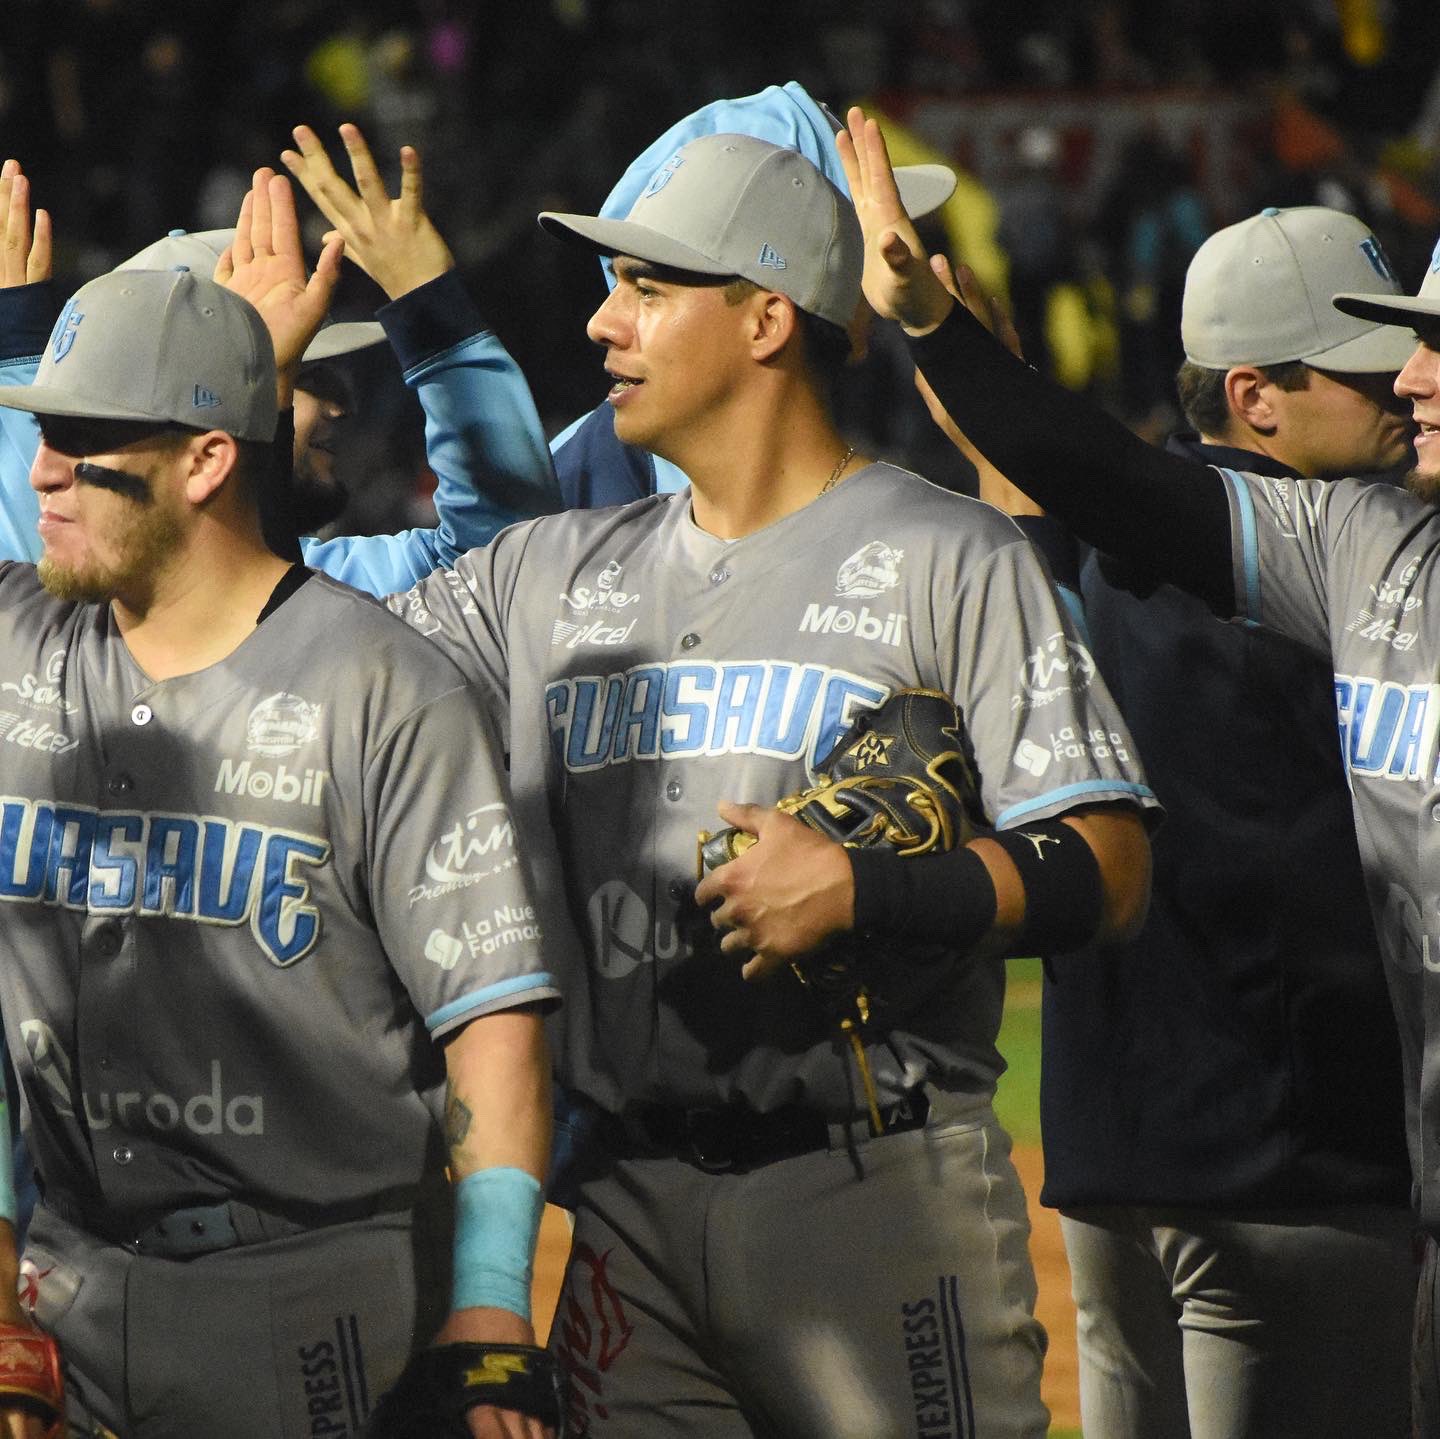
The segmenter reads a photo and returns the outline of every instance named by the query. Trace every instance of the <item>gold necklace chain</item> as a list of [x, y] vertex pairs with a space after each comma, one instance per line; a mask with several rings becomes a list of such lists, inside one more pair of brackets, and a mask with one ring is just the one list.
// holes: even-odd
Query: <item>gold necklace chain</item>
[[848, 445], [835, 468], [817, 493], [822, 496], [834, 487], [846, 467], [855, 454], [855, 449], [854, 445]]

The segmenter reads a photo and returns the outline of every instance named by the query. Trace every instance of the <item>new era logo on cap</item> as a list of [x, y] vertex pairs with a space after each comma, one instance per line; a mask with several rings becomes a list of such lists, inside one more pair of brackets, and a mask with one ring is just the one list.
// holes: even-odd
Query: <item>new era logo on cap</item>
[[758, 259], [760, 265], [778, 270], [783, 270], [787, 268], [786, 261], [769, 243], [762, 245]]
[[196, 409], [218, 407], [221, 403], [219, 397], [212, 391], [198, 384], [194, 386], [193, 401]]

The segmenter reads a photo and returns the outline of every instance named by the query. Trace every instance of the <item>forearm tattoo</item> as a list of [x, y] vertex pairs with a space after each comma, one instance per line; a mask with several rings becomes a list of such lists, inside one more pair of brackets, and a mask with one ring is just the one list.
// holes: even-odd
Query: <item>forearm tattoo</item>
[[445, 1111], [445, 1134], [447, 1145], [452, 1153], [462, 1146], [470, 1131], [473, 1118], [472, 1111], [459, 1096], [451, 1084], [447, 1083], [447, 1089]]

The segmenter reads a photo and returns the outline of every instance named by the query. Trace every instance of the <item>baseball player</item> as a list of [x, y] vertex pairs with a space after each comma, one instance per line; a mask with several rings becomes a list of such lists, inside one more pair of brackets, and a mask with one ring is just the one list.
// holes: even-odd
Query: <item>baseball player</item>
[[[1143, 908], [1148, 860], [1142, 812], [1153, 803], [1120, 724], [1032, 549], [996, 511], [854, 454], [837, 435], [823, 396], [826, 369], [842, 362], [859, 294], [860, 236], [849, 202], [795, 151], [724, 133], [700, 137], [664, 160], [625, 220], [546, 214], [545, 227], [613, 257], [618, 285], [588, 327], [605, 352], [617, 435], [682, 467], [692, 487], [606, 511], [574, 511], [515, 527], [391, 604], [450, 652], [504, 708], [518, 822], [554, 823], [565, 894], [586, 935], [584, 970], [567, 974], [559, 1075], [594, 1110], [600, 1143], [580, 1181], [574, 1245], [551, 1342], [571, 1378], [571, 1421], [581, 1433], [823, 1436], [1045, 1433], [1038, 1383], [1045, 1340], [1034, 1319], [1024, 1200], [991, 1108], [1005, 948], [1044, 940], [1062, 948], [1129, 929]], [[995, 835], [926, 864], [877, 855], [875, 869], [918, 866], [906, 902], [886, 913], [869, 866], [770, 806], [804, 786], [853, 718], [904, 686], [927, 686], [959, 700]], [[785, 962], [857, 927], [903, 937], [915, 956], [887, 971], [863, 1048], [878, 1098], [872, 1121], [852, 1054]], [[696, 837], [722, 823], [742, 825], [759, 842], [696, 886]]]
[[[1154, 899], [1141, 933], [1046, 981], [1041, 1109], [1046, 1145], [1044, 1203], [1059, 1207], [1077, 1309], [1082, 1417], [1087, 1431], [1116, 1437], [1404, 1434], [1409, 1416], [1408, 1340], [1417, 1275], [1402, 1114], [1399, 1044], [1368, 909], [1334, 732], [1332, 668], [1312, 651], [1261, 627], [1221, 624], [1195, 596], [1141, 579], [1114, 557], [1083, 553], [1054, 519], [1021, 515], [1016, 521], [1045, 551], [1055, 572], [1073, 574], [1093, 654], [1124, 712], [1169, 819], [1155, 839]], [[1328, 302], [1337, 290], [1399, 291], [1376, 237], [1355, 217], [1317, 207], [1262, 212], [1207, 239], [1186, 275], [1180, 395], [1199, 433], [1171, 438], [1169, 452], [1280, 478], [1337, 478], [1409, 458], [1409, 421], [1391, 386], [1412, 345], [1399, 330], [1340, 314]], [[1035, 507], [980, 463], [980, 498]]]
[[[490, 1371], [502, 1375], [530, 1339], [528, 1285], [549, 1132], [548, 1066], [540, 1015], [557, 997], [500, 766], [474, 692], [451, 662], [354, 590], [276, 557], [262, 542], [258, 509], [278, 414], [339, 265], [337, 242], [306, 285], [288, 182], [261, 170], [237, 231], [227, 288], [189, 272], [115, 271], [83, 287], [62, 311], [33, 385], [0, 388], [0, 404], [37, 413], [43, 431], [31, 478], [41, 503], [42, 565], [0, 563], [0, 673], [18, 696], [1, 716], [0, 887], [8, 955], [0, 1003], [43, 1190], [21, 1269], [23, 1302], [0, 1301], [21, 1342], [31, 1321], [60, 1342], [71, 1423], [125, 1435], [353, 1436], [412, 1351], [435, 1338], [502, 1342]], [[541, 1439], [541, 1427], [505, 1407], [471, 1409], [470, 1433]], [[26, 1378], [8, 1340], [0, 1346], [1, 1391]], [[0, 1224], [0, 1271], [15, 1264]]]
[[[843, 193], [847, 193], [844, 175], [834, 151], [833, 139], [838, 123], [827, 107], [817, 101], [796, 81], [770, 86], [756, 94], [708, 103], [668, 128], [631, 163], [601, 205], [600, 215], [623, 219], [660, 166], [684, 144], [707, 133], [740, 133], [800, 151]], [[610, 405], [604, 403], [562, 430], [550, 441], [559, 485], [566, 506], [600, 507], [657, 493], [674, 493], [689, 483], [686, 475], [665, 459], [617, 440]], [[946, 165], [924, 164], [898, 167], [896, 173], [908, 214], [918, 219], [941, 206], [955, 190], [956, 176]], [[871, 316], [866, 306], [850, 328], [859, 342]], [[608, 288], [616, 283], [608, 257], [601, 264]]]
[[[519, 368], [487, 328], [455, 269], [453, 257], [422, 207], [420, 157], [409, 147], [402, 154], [402, 195], [391, 201], [358, 131], [344, 127], [357, 179], [362, 178], [364, 225], [351, 228], [345, 252], [375, 278], [389, 298], [376, 323], [327, 325], [308, 348], [296, 387], [294, 484], [284, 517], [286, 528], [304, 536], [299, 547], [306, 564], [376, 595], [400, 589], [486, 540], [511, 521], [556, 509], [561, 502], [537, 411]], [[322, 371], [339, 356], [388, 338], [425, 413], [427, 457], [437, 479], [438, 527], [374, 536], [312, 537], [344, 499], [330, 478], [324, 431], [335, 405]], [[12, 159], [0, 181], [0, 227], [12, 240], [0, 265], [0, 381], [29, 383], [54, 318], [49, 279], [49, 223], [40, 210], [31, 233], [28, 179]], [[27, 479], [38, 436], [33, 419], [18, 412], [0, 420], [0, 555], [38, 559], [37, 507]], [[231, 235], [218, 229], [193, 235], [175, 232], [127, 259], [119, 269], [185, 267], [209, 276]]]
[[[1150, 449], [1087, 404], [1040, 380], [1008, 356], [934, 278], [885, 178], [883, 142], [855, 111], [844, 147], [857, 148], [858, 210], [867, 229], [867, 293], [876, 307], [903, 320], [922, 372], [956, 423], [1001, 472], [1096, 546], [1192, 589], [1220, 615], [1237, 614], [1275, 629], [1330, 660], [1342, 759], [1347, 771], [1367, 893], [1400, 1032], [1408, 1142], [1419, 1221], [1429, 1238], [1415, 1329], [1415, 1433], [1440, 1435], [1440, 1370], [1434, 1327], [1435, 1235], [1440, 1232], [1440, 1176], [1435, 1147], [1437, 1120], [1430, 1025], [1436, 1014], [1435, 971], [1437, 760], [1433, 641], [1427, 638], [1426, 615], [1440, 599], [1440, 522], [1433, 504], [1440, 472], [1440, 249], [1417, 299], [1350, 292], [1334, 300], [1347, 315], [1414, 328], [1420, 342], [1394, 384], [1420, 426], [1408, 491], [1347, 479], [1329, 483], [1206, 465]], [[1047, 427], [1015, 423], [1039, 408], [1047, 415]], [[1335, 1387], [1333, 1374], [1316, 1373], [1327, 1395]]]

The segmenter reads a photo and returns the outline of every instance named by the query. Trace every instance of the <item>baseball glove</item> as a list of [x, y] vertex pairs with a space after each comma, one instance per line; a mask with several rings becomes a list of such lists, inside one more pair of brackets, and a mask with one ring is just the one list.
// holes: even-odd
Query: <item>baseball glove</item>
[[469, 1409], [482, 1405], [514, 1410], [535, 1418], [564, 1439], [564, 1409], [560, 1374], [547, 1350], [533, 1346], [471, 1343], [451, 1343], [427, 1348], [413, 1355], [395, 1385], [381, 1398], [364, 1431], [368, 1439], [470, 1439], [466, 1416]]
[[46, 1425], [43, 1439], [60, 1439], [64, 1425], [65, 1400], [61, 1361], [58, 1346], [52, 1337], [27, 1325], [0, 1322], [0, 1401], [37, 1415]]
[[[815, 786], [781, 799], [776, 806], [837, 843], [856, 848], [887, 845], [903, 858], [949, 850], [964, 844], [985, 821], [972, 766], [966, 754], [964, 724], [955, 702], [942, 693], [921, 689], [899, 689], [875, 710], [863, 712], [816, 768], [821, 778]], [[870, 1021], [873, 995], [867, 974], [886, 954], [887, 942], [880, 936], [850, 934], [839, 938], [791, 965], [797, 976], [825, 1002], [856, 1056], [875, 1132], [882, 1130], [879, 1106], [859, 1030]], [[701, 875], [736, 858], [756, 842], [748, 832], [732, 828], [700, 835], [698, 866]]]
[[[964, 751], [964, 725], [954, 701], [937, 691], [900, 688], [875, 710], [863, 712], [817, 767], [821, 780], [813, 787], [781, 799], [776, 805], [828, 838], [854, 848], [888, 844], [904, 857], [949, 849], [965, 842], [984, 819], [973, 771]], [[742, 830], [728, 829], [700, 836], [701, 874], [737, 857], [754, 843], [754, 837]]]

